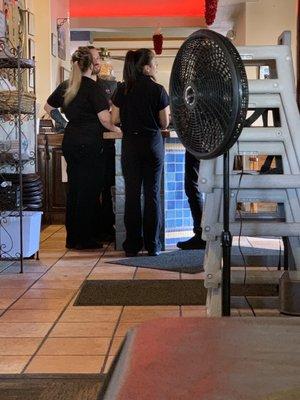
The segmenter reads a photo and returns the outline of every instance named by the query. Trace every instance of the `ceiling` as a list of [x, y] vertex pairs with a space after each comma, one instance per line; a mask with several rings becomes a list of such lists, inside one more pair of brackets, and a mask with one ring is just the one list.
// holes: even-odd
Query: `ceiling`
[[170, 17], [174, 16], [187, 17], [203, 17], [205, 0], [153, 0], [149, 1], [137, 0], [115, 0], [111, 1], [97, 0], [90, 0], [87, 2], [80, 0], [70, 0], [70, 14], [71, 18], [90, 17], [148, 17], [155, 16]]
[[[165, 38], [185, 38], [197, 29], [206, 27], [204, 16], [204, 8], [205, 0], [114, 0], [110, 2], [102, 0], [89, 0], [87, 4], [81, 0], [70, 0], [71, 30], [76, 31], [82, 31], [91, 32], [90, 40], [112, 40], [125, 39], [130, 41], [133, 38], [151, 38], [156, 28], [160, 25]], [[243, 3], [249, 1], [253, 2], [258, 0], [219, 0], [217, 13], [215, 22], [211, 28], [225, 35], [228, 31], [232, 29], [237, 16], [242, 11]]]

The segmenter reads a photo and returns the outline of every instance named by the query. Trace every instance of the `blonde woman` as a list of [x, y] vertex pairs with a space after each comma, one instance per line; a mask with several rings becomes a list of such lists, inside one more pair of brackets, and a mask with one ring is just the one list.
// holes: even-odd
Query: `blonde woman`
[[66, 247], [78, 249], [96, 249], [101, 247], [94, 237], [95, 213], [97, 202], [103, 186], [103, 131], [110, 131], [120, 132], [119, 128], [112, 124], [109, 109], [109, 105], [104, 94], [92, 77], [93, 69], [93, 59], [89, 47], [80, 47], [72, 56], [72, 69], [70, 79], [64, 82], [50, 95], [44, 109], [59, 123], [63, 124], [64, 119], [58, 109], [62, 109], [68, 120], [62, 145], [63, 153], [67, 163], [68, 182], [69, 186], [66, 209], [66, 228], [67, 232]]

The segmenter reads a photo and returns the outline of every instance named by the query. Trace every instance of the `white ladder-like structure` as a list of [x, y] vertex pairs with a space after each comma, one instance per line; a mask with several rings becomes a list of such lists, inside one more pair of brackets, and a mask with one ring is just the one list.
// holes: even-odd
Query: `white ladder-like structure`
[[[276, 46], [238, 47], [239, 52], [246, 66], [251, 65], [262, 66], [269, 65], [270, 71], [269, 79], [263, 79], [249, 80], [249, 109], [253, 110], [262, 109], [274, 111], [279, 117], [279, 123], [274, 126], [262, 127], [254, 126], [244, 127], [238, 142], [230, 149], [230, 201], [230, 230], [233, 236], [239, 236], [241, 224], [236, 217], [237, 203], [245, 203], [270, 202], [284, 204], [284, 222], [258, 221], [243, 221], [241, 235], [246, 236], [288, 237], [289, 246], [295, 269], [300, 269], [300, 118], [296, 98], [294, 75], [290, 45], [278, 45]], [[220, 157], [212, 160], [201, 161], [199, 179], [199, 185], [200, 191], [206, 194], [206, 198], [202, 220], [203, 239], [207, 241], [204, 265], [205, 273], [205, 285], [208, 290], [207, 304], [208, 314], [212, 316], [221, 316], [221, 299], [222, 259], [221, 236], [223, 228], [223, 177], [223, 161]], [[274, 175], [245, 174], [241, 175], [234, 171], [234, 160], [236, 155], [267, 155], [280, 156], [282, 160], [283, 173]]]

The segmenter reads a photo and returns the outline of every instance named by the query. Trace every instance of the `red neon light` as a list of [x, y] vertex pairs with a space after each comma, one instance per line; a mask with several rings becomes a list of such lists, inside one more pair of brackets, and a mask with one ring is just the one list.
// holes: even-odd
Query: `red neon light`
[[106, 0], [90, 0], [87, 2], [80, 0], [70, 0], [70, 13], [71, 17], [135, 17], [139, 16], [146, 17], [156, 16], [169, 17], [185, 17], [189, 16], [198, 17], [203, 17], [205, 10], [205, 0], [154, 0], [150, 1], [140, 0], [114, 0], [110, 1]]

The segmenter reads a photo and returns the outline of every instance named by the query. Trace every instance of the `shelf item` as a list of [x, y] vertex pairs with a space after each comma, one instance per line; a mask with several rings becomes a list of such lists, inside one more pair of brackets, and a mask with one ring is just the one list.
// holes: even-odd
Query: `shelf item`
[[[19, 258], [21, 253], [20, 248], [20, 218], [16, 213], [16, 217], [11, 215], [6, 217], [1, 220], [0, 229], [0, 258]], [[22, 211], [22, 223], [23, 227], [22, 231], [23, 237], [23, 257], [29, 257], [35, 254], [39, 249], [41, 221], [42, 211]]]
[[[17, 69], [18, 67], [18, 59], [14, 57], [1, 57], [0, 55], [0, 68], [11, 69]], [[20, 59], [20, 68], [25, 69], [30, 69], [34, 68], [35, 64], [34, 60], [30, 59]]]
[[[23, 207], [27, 210], [37, 210], [42, 208], [43, 204], [43, 188], [42, 181], [39, 175], [35, 173], [30, 174], [22, 174], [22, 197]], [[3, 179], [7, 182], [11, 182], [13, 186], [18, 186], [20, 178], [18, 174], [3, 174], [0, 176], [0, 180]], [[1, 202], [0, 205], [1, 208]]]
[[35, 105], [36, 95], [29, 93], [21, 93], [20, 100], [20, 106], [19, 103], [19, 95], [17, 90], [13, 91], [0, 91], [0, 113], [19, 114], [17, 113], [26, 114], [33, 114], [35, 109]]
[[17, 209], [20, 205], [20, 187], [17, 185], [11, 184], [11, 182], [6, 181], [2, 181], [0, 185], [0, 213], [4, 210], [13, 209]]

